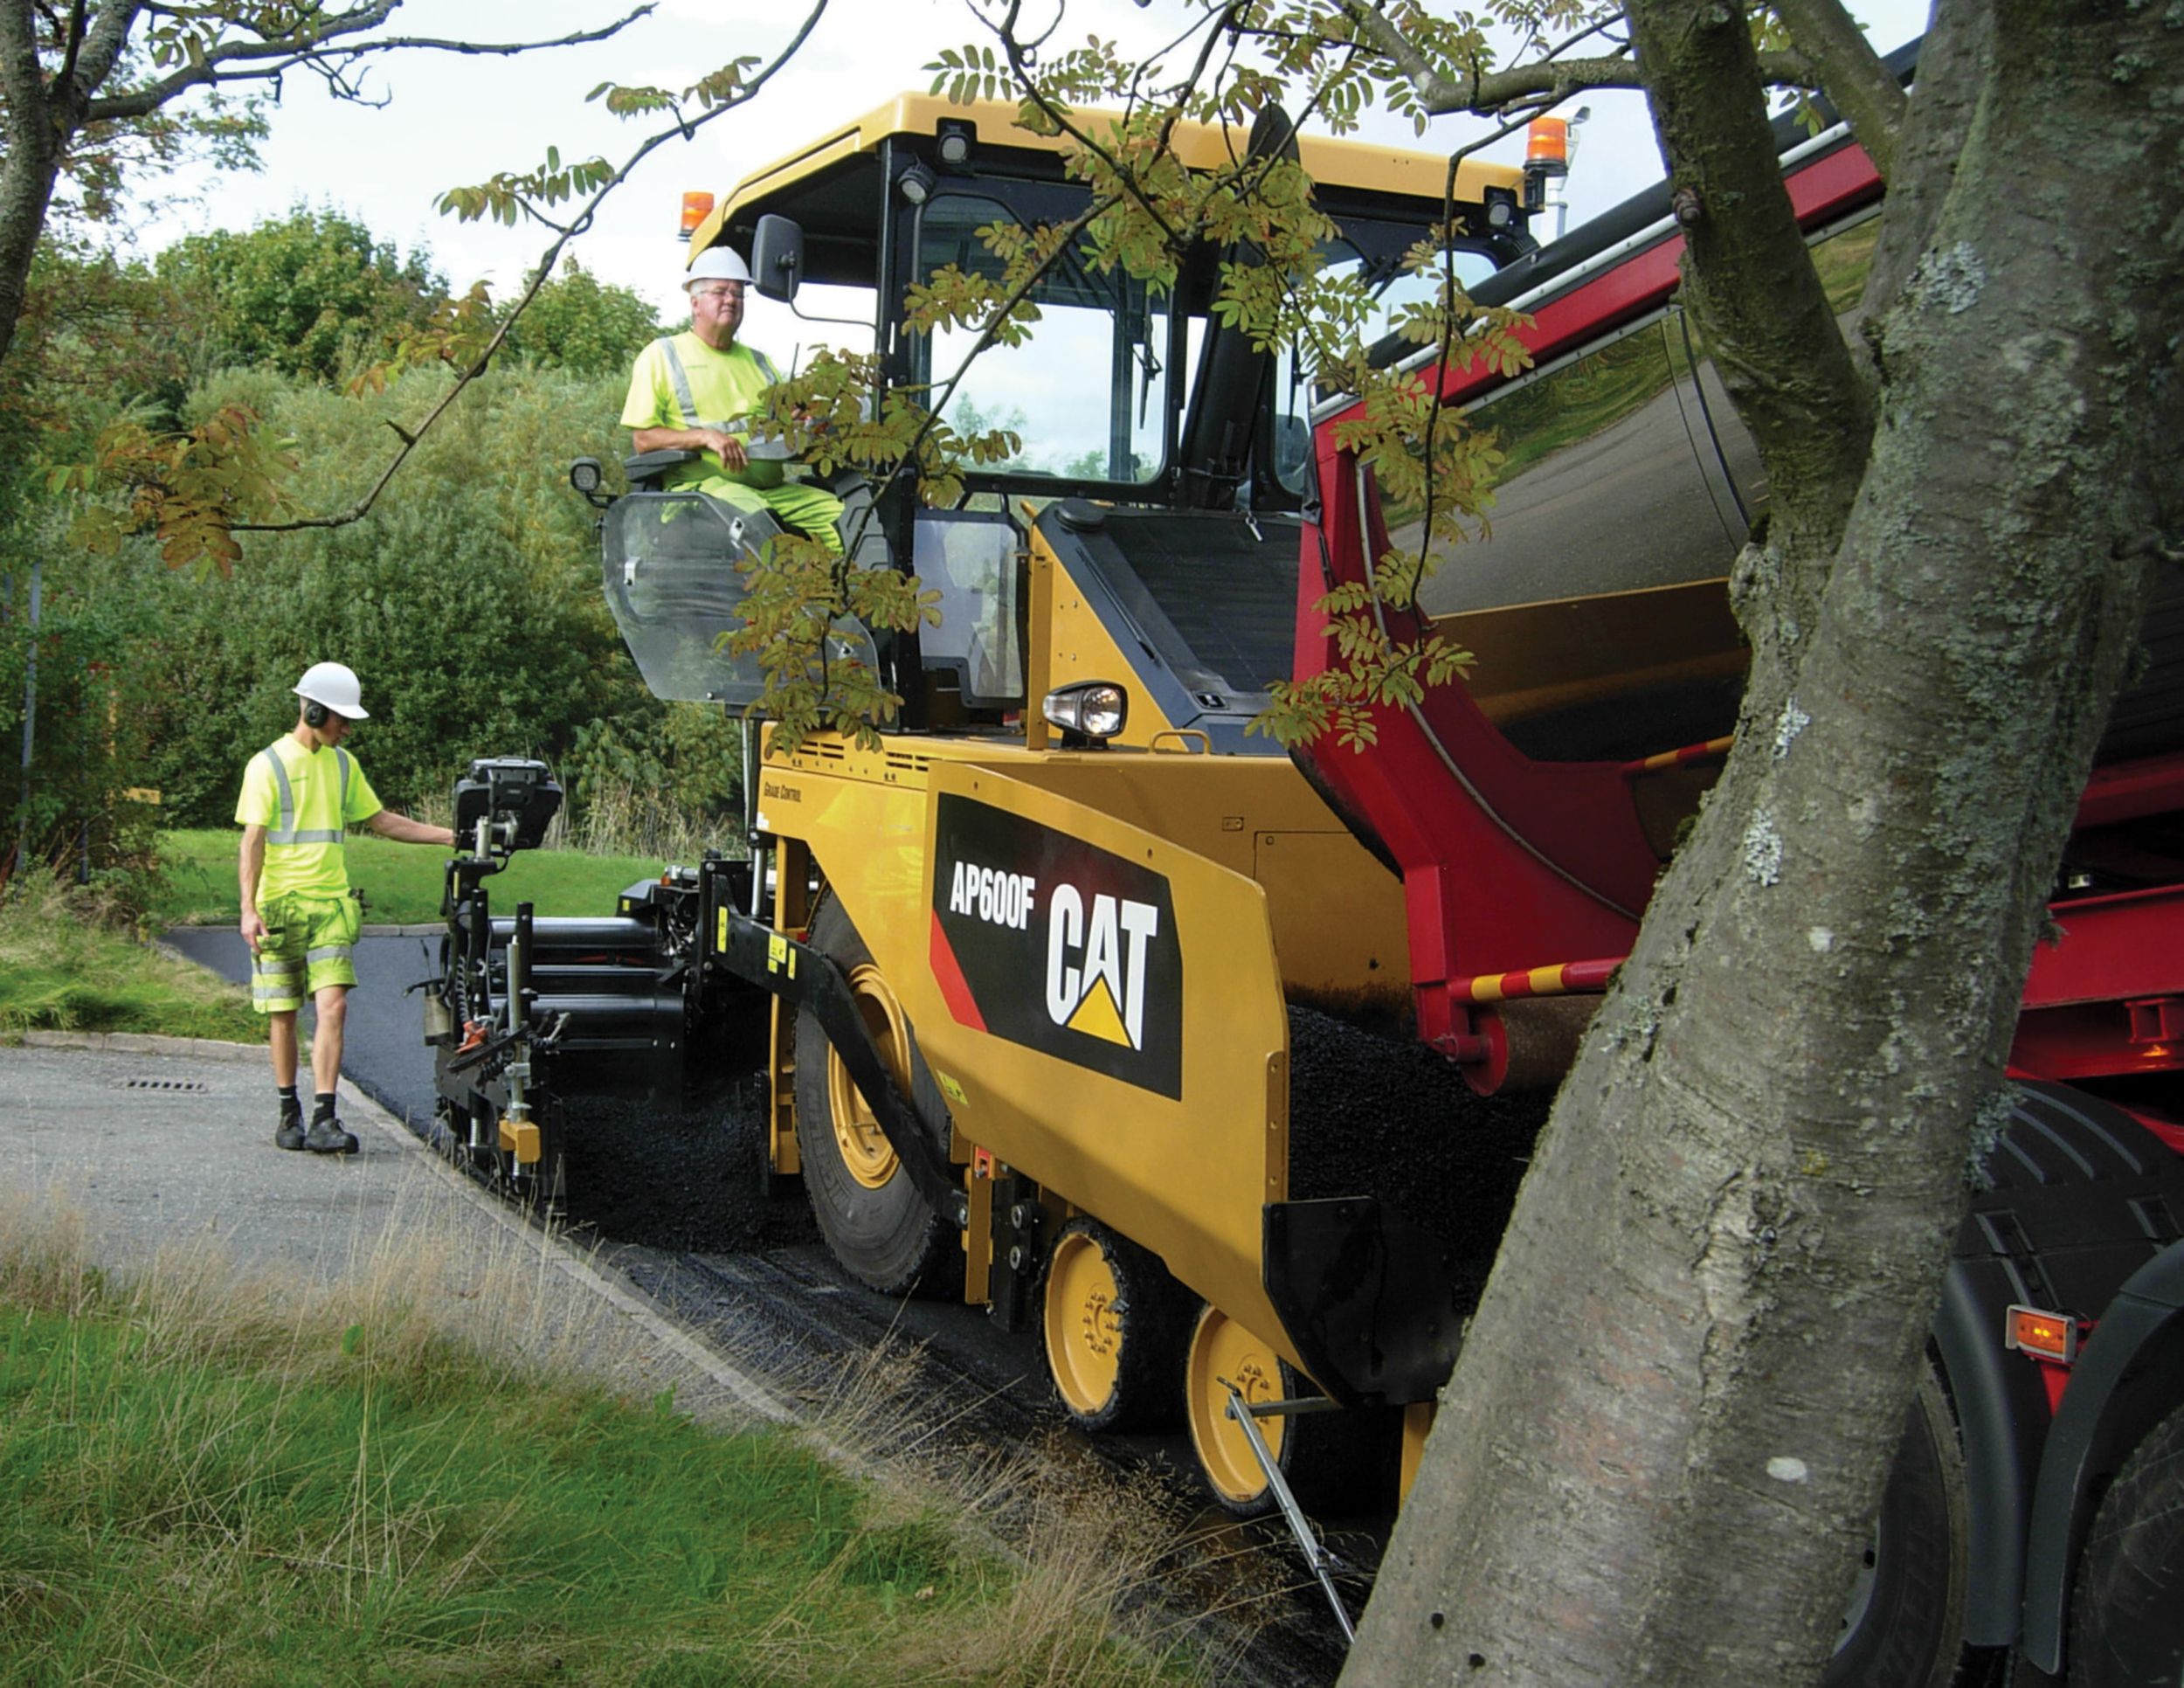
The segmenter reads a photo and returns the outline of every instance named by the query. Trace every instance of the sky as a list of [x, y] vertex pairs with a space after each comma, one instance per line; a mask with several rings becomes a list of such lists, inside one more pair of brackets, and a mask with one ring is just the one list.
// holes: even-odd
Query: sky
[[[139, 224], [134, 243], [144, 256], [190, 232], [280, 217], [298, 203], [341, 208], [407, 252], [421, 244], [458, 288], [483, 278], [504, 298], [551, 239], [542, 227], [460, 223], [434, 209], [445, 190], [537, 165], [551, 145], [567, 160], [598, 154], [619, 164], [662, 120], [617, 121], [585, 97], [604, 80], [679, 88], [736, 56], [776, 54], [807, 14], [797, 0], [660, 0], [653, 13], [609, 42], [501, 59], [437, 53], [393, 54], [366, 74], [366, 92], [388, 102], [376, 110], [332, 101], [313, 77], [289, 77], [262, 149], [262, 171], [200, 176], [186, 184], [190, 198]], [[930, 81], [923, 67], [943, 46], [991, 38], [964, 0], [833, 0], [809, 42], [754, 102], [652, 154], [575, 250], [588, 270], [652, 299], [672, 322], [682, 316], [678, 287], [685, 250], [675, 237], [681, 193], [701, 188], [722, 197], [737, 180], [829, 125]], [[1588, 96], [1568, 189], [1572, 225], [1658, 178], [1660, 161], [1639, 95], [1611, 93]], [[600, 25], [630, 10], [635, 0], [408, 0], [395, 22], [401, 33], [487, 41], [536, 40]], [[1089, 32], [1140, 52], [1166, 44], [1199, 10], [1184, 0], [1069, 0], [1054, 40], [1081, 43]], [[1374, 112], [1361, 134], [1368, 139], [1446, 153], [1480, 133], [1476, 119], [1438, 119], [1420, 140], [1406, 120]], [[1869, 0], [1856, 8], [1884, 52], [1922, 27], [1925, 9], [1910, 0]], [[768, 317], [783, 308], [755, 299], [747, 332], [760, 345], [795, 335]], [[1056, 0], [1030, 0], [1025, 13], [1030, 30], [1053, 18]], [[1520, 163], [1521, 135], [1484, 154]]]

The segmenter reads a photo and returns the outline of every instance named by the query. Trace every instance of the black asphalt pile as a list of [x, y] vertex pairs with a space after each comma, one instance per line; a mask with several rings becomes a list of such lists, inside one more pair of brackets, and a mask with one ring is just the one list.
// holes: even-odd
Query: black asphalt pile
[[1290, 1194], [1295, 1200], [1360, 1194], [1375, 1196], [1452, 1249], [1457, 1257], [1457, 1277], [1476, 1294], [1483, 1283], [1552, 1100], [1552, 1093], [1482, 1097], [1470, 1090], [1455, 1064], [1417, 1042], [1370, 1034], [1317, 1011], [1291, 1007]]
[[565, 1213], [568, 1222], [604, 1240], [675, 1250], [721, 1252], [750, 1247], [767, 1239], [771, 1207], [763, 1180], [764, 1118], [763, 1104], [747, 1088], [708, 1106], [680, 1110], [664, 1110], [649, 1102], [590, 1097], [565, 1098]]

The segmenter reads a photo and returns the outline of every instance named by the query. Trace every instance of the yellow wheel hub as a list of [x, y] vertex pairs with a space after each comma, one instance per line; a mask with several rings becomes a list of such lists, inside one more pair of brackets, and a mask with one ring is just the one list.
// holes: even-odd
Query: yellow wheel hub
[[[871, 1108], [853, 1081], [838, 1052], [830, 1047], [827, 1062], [827, 1090], [833, 1132], [845, 1168], [859, 1185], [875, 1190], [885, 1186], [895, 1176], [899, 1159]], [[910, 1033], [901, 1005], [876, 968], [867, 962], [851, 970], [847, 979], [860, 1013], [895, 1083], [907, 1094], [910, 1085]]]
[[1096, 1239], [1078, 1231], [1064, 1236], [1056, 1246], [1049, 1268], [1043, 1314], [1046, 1350], [1059, 1393], [1070, 1411], [1088, 1417], [1098, 1415], [1112, 1401], [1118, 1380], [1123, 1334], [1120, 1297], [1111, 1263]]
[[[1244, 1506], [1256, 1500], [1268, 1487], [1241, 1426], [1227, 1414], [1231, 1395], [1221, 1380], [1233, 1381], [1250, 1403], [1281, 1400], [1283, 1382], [1281, 1360], [1275, 1350], [1210, 1305], [1195, 1327], [1186, 1362], [1186, 1402], [1190, 1433], [1200, 1465], [1218, 1493], [1233, 1504]], [[1259, 1418], [1255, 1423], [1270, 1453], [1279, 1461], [1288, 1426], [1283, 1417]]]

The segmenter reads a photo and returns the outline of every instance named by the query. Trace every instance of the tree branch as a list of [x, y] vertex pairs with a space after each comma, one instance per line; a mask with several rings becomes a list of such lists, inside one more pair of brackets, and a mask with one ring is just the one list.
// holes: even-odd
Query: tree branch
[[[29, 0], [0, 0], [0, 94], [5, 97], [10, 111], [10, 128], [27, 135], [32, 125], [43, 121], [46, 105], [46, 90], [38, 61], [36, 30], [30, 14]], [[21, 143], [10, 135], [10, 150]]]
[[1870, 273], [1864, 301], [1870, 321], [1893, 303], [1926, 245], [1952, 186], [1992, 64], [1994, 24], [1992, 6], [1959, 0], [1942, 0], [1936, 7], [1921, 50], [1918, 89], [1898, 141], [1896, 170], [1884, 211], [1882, 233]]
[[[384, 23], [398, 0], [378, 0], [376, 4], [349, 14], [305, 44], [293, 33], [266, 40], [225, 42], [207, 51], [202, 59], [131, 93], [93, 101], [86, 111], [86, 121], [124, 120], [147, 115], [193, 87], [247, 80], [269, 80], [303, 63], [320, 67], [352, 65], [359, 59], [396, 51], [435, 51], [475, 55], [504, 56], [605, 40], [654, 10], [657, 0], [649, 0], [612, 24], [555, 38], [525, 43], [486, 44], [430, 38], [395, 37], [336, 45], [336, 38], [356, 34]], [[225, 68], [239, 65], [251, 66], [246, 71]]]
[[1822, 91], [1845, 119], [1885, 182], [1892, 179], [1896, 145], [1905, 118], [1908, 99], [1857, 23], [1838, 0], [1774, 0], [1774, 9], [1801, 54], [1813, 63]]
[[62, 61], [54, 79], [55, 86], [66, 86], [73, 77], [80, 52], [86, 38], [88, 0], [71, 0], [65, 30], [59, 28], [59, 20], [54, 20], [59, 31], [63, 37]]
[[142, 9], [140, 0], [107, 0], [93, 20], [75, 69], [75, 86], [86, 101], [114, 71], [121, 59]]
[[1725, 384], [1767, 463], [1775, 520], [1830, 556], [1865, 466], [1872, 421], [1870, 399], [1817, 275], [1782, 182], [1763, 93], [1763, 74], [1743, 12], [1708, 0], [1634, 0], [1628, 10], [1637, 54], [1648, 71], [1648, 96], [1687, 239], [1687, 287]]
[[[230, 532], [287, 532], [351, 525], [368, 515], [404, 462], [472, 382], [484, 375], [516, 322], [552, 273], [555, 262], [570, 242], [589, 230], [601, 204], [653, 150], [673, 140], [688, 139], [696, 129], [746, 104], [798, 52], [823, 15], [828, 0], [819, 0], [786, 45], [733, 96], [697, 118], [684, 120], [646, 138], [612, 176], [599, 187], [563, 232], [543, 252], [529, 285], [473, 363], [458, 374], [457, 381], [411, 432], [363, 497], [348, 509], [330, 515], [281, 522], [232, 524]], [[652, 9], [649, 3], [632, 15], [632, 19]]]
[[[1550, 57], [1492, 72], [1478, 70], [1458, 80], [1440, 74], [1385, 13], [1360, 0], [1343, 0], [1344, 8], [1374, 51], [1390, 61], [1418, 95], [1422, 109], [1429, 115], [1498, 110], [1528, 100], [1552, 102], [1580, 92], [1602, 88], [1642, 88], [1644, 84], [1635, 60], [1628, 52], [1572, 59]], [[1814, 89], [1819, 86], [1813, 61], [1800, 51], [1759, 54], [1759, 73], [1767, 84]]]

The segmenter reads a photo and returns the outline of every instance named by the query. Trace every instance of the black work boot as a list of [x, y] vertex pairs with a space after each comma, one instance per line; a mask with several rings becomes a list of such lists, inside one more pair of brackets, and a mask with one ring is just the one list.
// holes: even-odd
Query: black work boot
[[307, 1135], [300, 1106], [294, 1108], [282, 1108], [274, 1138], [277, 1148], [288, 1151], [302, 1151], [306, 1146]]
[[346, 1131], [337, 1117], [329, 1114], [315, 1117], [302, 1137], [302, 1146], [316, 1153], [356, 1154], [359, 1149], [358, 1138]]

